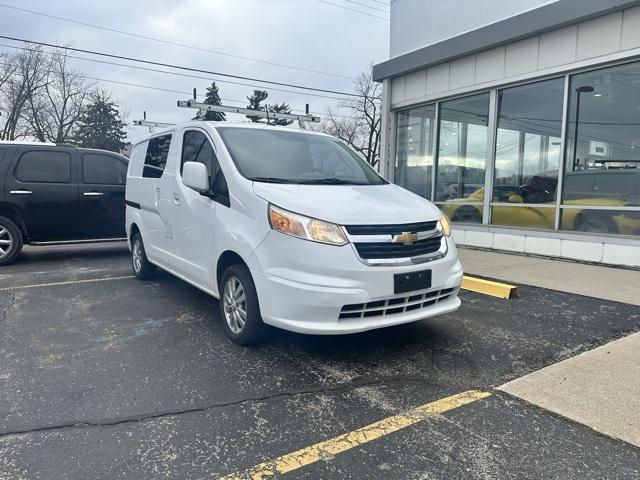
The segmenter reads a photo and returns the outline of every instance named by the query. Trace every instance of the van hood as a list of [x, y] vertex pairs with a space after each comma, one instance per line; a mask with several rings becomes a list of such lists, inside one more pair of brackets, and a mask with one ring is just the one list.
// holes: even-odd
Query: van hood
[[269, 202], [284, 209], [297, 213], [342, 225], [387, 224], [403, 224], [437, 220], [441, 214], [438, 208], [426, 200], [394, 184], [374, 185], [311, 185], [277, 184], [254, 182], [253, 189], [256, 195]]

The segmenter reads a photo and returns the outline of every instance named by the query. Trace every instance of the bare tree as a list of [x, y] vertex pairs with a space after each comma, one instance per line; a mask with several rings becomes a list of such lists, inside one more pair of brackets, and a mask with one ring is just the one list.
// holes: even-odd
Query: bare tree
[[68, 53], [64, 50], [56, 50], [51, 53], [47, 65], [45, 85], [41, 89], [29, 97], [29, 107], [27, 113], [27, 120], [31, 129], [31, 133], [40, 141], [48, 141], [56, 143], [63, 143], [71, 140], [75, 133], [78, 122], [84, 111], [94, 85], [89, 83], [82, 74], [68, 65]]
[[0, 95], [0, 111], [2, 112], [0, 138], [7, 140], [13, 140], [26, 134], [28, 130], [28, 124], [26, 117], [30, 99], [47, 84], [47, 59], [44, 51], [38, 47], [23, 50], [7, 57], [7, 63], [10, 73], [1, 86]]
[[339, 103], [339, 108], [348, 112], [347, 116], [340, 116], [332, 109], [328, 109], [328, 117], [320, 128], [325, 132], [340, 138], [351, 146], [365, 158], [370, 165], [377, 168], [380, 158], [380, 143], [382, 112], [380, 95], [381, 85], [373, 80], [370, 72], [364, 72], [356, 79], [354, 85], [354, 90], [358, 97]]

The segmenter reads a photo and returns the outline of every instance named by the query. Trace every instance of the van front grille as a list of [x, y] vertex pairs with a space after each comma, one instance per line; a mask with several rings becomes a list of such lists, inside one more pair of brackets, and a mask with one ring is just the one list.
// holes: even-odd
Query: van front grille
[[440, 290], [400, 297], [395, 297], [358, 304], [349, 304], [343, 306], [339, 315], [339, 319], [343, 319], [364, 318], [399, 314], [428, 307], [437, 303], [450, 297], [455, 288], [449, 288]]
[[394, 235], [409, 231], [415, 233], [435, 230], [437, 226], [437, 221], [430, 221], [428, 222], [423, 222], [407, 224], [385, 225], [348, 225], [344, 227], [350, 235]]
[[417, 241], [410, 245], [406, 245], [401, 243], [383, 242], [355, 242], [354, 245], [361, 258], [366, 259], [382, 259], [409, 258], [437, 252], [441, 246], [442, 235]]

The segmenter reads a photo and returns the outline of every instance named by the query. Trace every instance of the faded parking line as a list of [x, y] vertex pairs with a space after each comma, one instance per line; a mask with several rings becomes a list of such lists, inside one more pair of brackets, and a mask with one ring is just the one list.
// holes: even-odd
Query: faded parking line
[[420, 422], [435, 414], [440, 414], [474, 402], [492, 395], [488, 392], [471, 390], [423, 405], [401, 414], [390, 417], [369, 425], [302, 449], [258, 465], [245, 472], [233, 474], [219, 478], [222, 480], [241, 480], [245, 479], [260, 480], [271, 478], [277, 475], [287, 473], [319, 461], [320, 460], [357, 447]]
[[28, 289], [67, 285], [90, 283], [111, 281], [129, 279], [136, 277], [132, 275], [126, 275], [128, 276], [105, 277], [101, 278], [89, 279], [55, 282], [36, 284], [14, 286], [10, 287], [6, 287], [0, 288], [0, 292], [5, 291], [10, 291], [24, 289]]

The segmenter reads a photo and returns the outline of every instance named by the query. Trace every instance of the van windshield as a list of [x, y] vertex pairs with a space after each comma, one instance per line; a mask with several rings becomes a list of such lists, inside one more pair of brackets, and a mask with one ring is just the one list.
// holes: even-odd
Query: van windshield
[[331, 137], [307, 134], [301, 132], [264, 129], [228, 127], [217, 127], [223, 140], [241, 174], [249, 180], [273, 183], [318, 184], [378, 185], [388, 183], [381, 177], [361, 158], [338, 140]]

